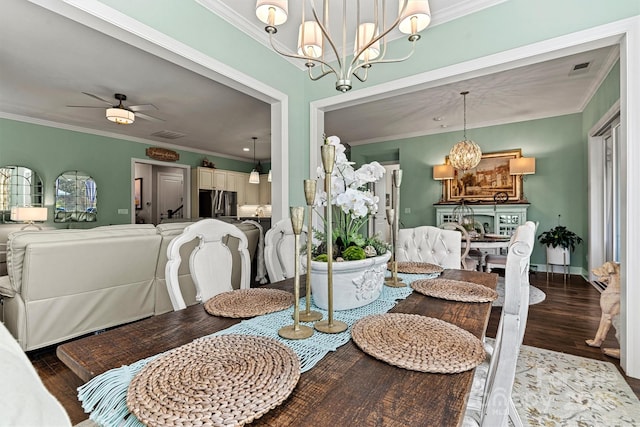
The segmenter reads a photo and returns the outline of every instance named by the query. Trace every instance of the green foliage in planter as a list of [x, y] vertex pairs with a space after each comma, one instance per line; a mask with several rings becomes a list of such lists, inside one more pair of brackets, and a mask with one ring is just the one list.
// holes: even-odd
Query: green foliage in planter
[[576, 245], [581, 243], [583, 239], [573, 232], [569, 230], [564, 226], [559, 225], [549, 230], [541, 233], [538, 237], [540, 243], [548, 247], [550, 246], [554, 248], [558, 247], [567, 248], [574, 252]]
[[361, 260], [366, 258], [366, 255], [364, 249], [358, 246], [352, 246], [345, 248], [342, 252], [342, 256], [346, 261], [353, 260]]

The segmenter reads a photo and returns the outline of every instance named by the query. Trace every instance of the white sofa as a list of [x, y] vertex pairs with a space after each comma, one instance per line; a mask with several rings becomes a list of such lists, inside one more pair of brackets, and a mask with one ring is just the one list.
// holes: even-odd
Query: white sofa
[[[9, 233], [6, 255], [8, 275], [0, 277], [0, 294], [3, 298], [5, 325], [25, 351], [37, 349], [92, 332], [115, 326], [172, 310], [164, 279], [164, 266], [166, 262], [166, 249], [169, 243], [189, 223], [173, 223], [161, 225], [139, 224], [106, 226], [83, 230], [68, 230], [18, 231]], [[250, 239], [251, 255], [255, 253], [260, 231], [248, 225], [245, 232]], [[182, 267], [181, 284], [188, 290], [192, 285], [186, 262]], [[192, 299], [187, 299], [187, 304], [195, 304], [195, 290]]]

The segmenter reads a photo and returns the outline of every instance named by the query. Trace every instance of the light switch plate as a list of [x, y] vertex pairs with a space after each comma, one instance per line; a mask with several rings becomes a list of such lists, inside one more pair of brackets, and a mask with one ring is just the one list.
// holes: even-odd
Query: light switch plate
[[118, 209], [118, 214], [127, 214], [129, 213], [128, 209]]
[[405, 214], [410, 214], [411, 212], [411, 208], [405, 208], [404, 211]]

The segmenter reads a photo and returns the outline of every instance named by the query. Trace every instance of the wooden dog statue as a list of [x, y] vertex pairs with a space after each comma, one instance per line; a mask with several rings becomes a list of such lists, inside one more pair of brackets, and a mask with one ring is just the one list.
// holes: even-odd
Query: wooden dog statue
[[[605, 338], [613, 322], [617, 330], [618, 317], [620, 313], [620, 287], [619, 264], [612, 262], [607, 262], [600, 267], [592, 270], [599, 279], [608, 284], [606, 289], [601, 293], [600, 303], [602, 314], [598, 330], [594, 339], [590, 340], [586, 340], [586, 344], [593, 347], [600, 347]], [[620, 359], [620, 349], [604, 348], [603, 351], [606, 355]]]

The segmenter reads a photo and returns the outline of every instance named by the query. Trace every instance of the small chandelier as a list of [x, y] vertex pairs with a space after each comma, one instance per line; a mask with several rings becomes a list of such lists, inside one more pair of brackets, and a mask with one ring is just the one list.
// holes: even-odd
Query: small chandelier
[[464, 131], [463, 140], [455, 144], [452, 148], [449, 154], [449, 163], [455, 168], [464, 171], [472, 169], [478, 165], [481, 159], [482, 152], [479, 146], [473, 141], [466, 138], [466, 95], [470, 92], [466, 91], [462, 92], [464, 105]]
[[257, 137], [252, 137], [253, 141], [254, 151], [253, 149], [254, 157], [254, 167], [250, 174], [249, 179], [249, 183], [254, 184], [259, 184], [260, 182], [260, 178], [259, 173], [256, 169], [255, 167], [256, 163], [255, 157], [256, 157], [255, 153], [256, 145], [256, 141]]
[[[352, 88], [351, 79], [352, 75], [362, 82], [366, 81], [369, 69], [373, 64], [384, 63], [401, 62], [409, 58], [415, 52], [415, 43], [421, 37], [418, 33], [426, 28], [432, 20], [428, 0], [398, 0], [400, 10], [390, 26], [385, 26], [388, 20], [386, 14], [386, 0], [371, 0], [374, 18], [372, 22], [360, 22], [361, 11], [360, 0], [356, 0], [356, 13], [352, 20], [358, 26], [353, 35], [347, 37], [347, 3], [353, 4], [355, 0], [342, 0], [342, 34], [335, 38], [330, 34], [329, 5], [334, 0], [322, 0], [322, 15], [317, 12], [314, 0], [309, 0], [312, 18], [307, 21], [305, 0], [302, 1], [302, 17], [298, 37], [297, 55], [283, 52], [274, 45], [273, 37], [277, 32], [276, 26], [286, 23], [288, 12], [288, 0], [256, 0], [256, 16], [266, 25], [265, 30], [269, 35], [271, 47], [280, 55], [304, 60], [311, 80], [316, 81], [329, 74], [334, 74], [336, 78], [336, 90], [346, 92]], [[385, 36], [396, 28], [409, 35], [408, 39], [411, 44], [411, 50], [405, 57], [394, 59], [385, 59], [387, 45]], [[337, 64], [331, 65], [326, 57], [327, 44], [335, 55]], [[355, 40], [353, 56], [349, 56], [347, 50], [347, 39]], [[320, 64], [320, 71], [314, 74], [311, 69]], [[341, 40], [341, 51], [339, 51], [335, 40]]]

